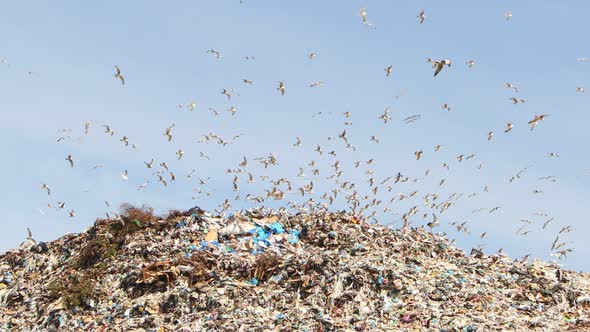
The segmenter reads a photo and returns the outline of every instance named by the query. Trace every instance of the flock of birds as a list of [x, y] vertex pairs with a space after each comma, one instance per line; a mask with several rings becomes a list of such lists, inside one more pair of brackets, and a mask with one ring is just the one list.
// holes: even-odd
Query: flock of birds
[[[293, 177], [272, 177], [264, 171], [279, 165], [279, 157], [272, 153], [250, 158], [256, 166], [245, 156], [241, 156], [235, 166], [226, 170], [231, 180], [231, 189], [236, 195], [233, 200], [259, 206], [271, 201], [281, 201], [289, 197], [297, 197], [282, 205], [279, 210], [291, 209], [314, 212], [331, 209], [340, 202], [359, 215], [374, 219], [386, 213], [396, 216], [404, 230], [420, 221], [432, 231], [440, 225], [439, 219], [446, 211], [459, 202], [481, 194], [480, 192], [467, 193], [453, 192], [447, 195], [437, 192], [424, 192], [409, 189], [402, 193], [395, 193], [403, 186], [409, 187], [433, 175], [433, 168], [425, 170], [422, 176], [415, 177], [399, 172], [382, 177], [377, 176], [372, 166], [376, 159], [354, 161], [350, 168], [363, 170], [364, 180], [361, 184], [347, 179], [343, 165], [337, 158], [337, 150], [328, 150], [315, 143], [310, 145], [318, 159], [309, 160]], [[167, 162], [152, 158], [142, 163], [152, 173], [152, 177], [137, 185], [138, 192], [155, 182], [166, 187], [179, 180], [173, 167]], [[575, 229], [572, 225], [566, 225], [556, 230], [555, 238], [550, 247], [552, 254], [560, 258], [565, 257], [572, 251], [572, 243], [562, 239]], [[357, 151], [358, 147], [353, 145], [346, 128], [352, 125], [350, 112], [343, 112], [344, 129], [327, 140], [348, 150]], [[194, 199], [214, 194], [208, 190], [210, 178], [196, 177], [197, 170], [193, 168], [185, 171], [184, 179], [196, 185]], [[227, 138], [210, 132], [199, 139], [197, 144], [217, 144], [221, 148], [238, 142], [242, 134]], [[425, 62], [433, 68], [433, 79], [437, 79], [453, 62], [448, 59], [436, 59], [427, 58]], [[476, 159], [476, 154], [457, 154], [456, 160], [442, 163], [439, 167], [448, 171], [454, 165]], [[523, 217], [516, 233], [524, 237], [531, 232], [533, 221]], [[173, 122], [161, 130], [162, 140], [169, 142], [174, 140], [176, 126]], [[507, 81], [504, 87], [513, 91], [516, 96], [509, 99], [513, 104], [525, 104], [525, 99], [518, 97], [519, 87]], [[548, 118], [548, 114], [536, 114], [528, 122], [531, 131]], [[547, 229], [555, 218], [541, 211], [533, 214], [542, 219], [542, 230]], [[60, 210], [66, 210], [70, 217], [76, 217], [74, 209], [67, 207], [65, 202], [59, 201], [47, 206]], [[234, 88], [223, 88], [219, 93], [229, 102], [240, 93]], [[222, 214], [228, 213], [232, 205], [232, 199], [226, 197], [215, 211]], [[177, 105], [178, 109], [192, 112], [201, 110], [192, 98], [188, 103]], [[360, 8], [361, 24], [374, 29], [375, 24], [369, 21], [367, 8]], [[126, 83], [125, 72], [116, 64], [114, 76], [123, 87]], [[277, 81], [275, 95], [282, 96], [288, 93], [288, 87], [284, 81]], [[240, 186], [245, 182], [249, 184], [263, 184], [260, 192], [247, 192]], [[321, 194], [315, 194], [316, 186], [319, 181], [328, 181], [331, 189]], [[375, 120], [388, 124], [392, 119], [389, 106]], [[57, 143], [72, 139], [71, 129], [63, 129], [60, 133]], [[302, 149], [304, 138], [295, 137], [289, 145], [290, 149]], [[449, 223], [461, 232], [470, 232], [466, 221]], [[527, 172], [528, 167], [519, 170], [507, 180], [511, 183], [518, 180]], [[102, 124], [103, 134], [110, 138], [117, 134], [109, 124]], [[472, 214], [484, 212], [492, 214], [500, 210], [502, 206], [472, 210]], [[76, 168], [76, 157], [69, 154], [65, 157], [66, 167]], [[205, 52], [220, 61], [224, 56], [220, 50], [210, 49]], [[138, 148], [127, 136], [121, 135], [119, 140], [127, 147]], [[402, 119], [402, 123], [410, 124], [419, 120], [421, 115], [417, 114]], [[428, 21], [425, 11], [420, 9], [417, 16], [419, 25]], [[127, 183], [131, 177], [129, 170], [122, 170], [120, 180]], [[86, 121], [83, 125], [83, 135], [89, 134], [94, 124]], [[508, 134], [515, 128], [515, 124], [508, 122], [503, 129], [503, 134]], [[388, 64], [384, 69], [386, 79], [393, 74], [393, 66]], [[414, 151], [414, 158], [419, 161], [426, 152], [422, 149]], [[52, 191], [48, 184], [44, 183], [39, 187], [51, 197]], [[558, 177], [546, 176], [537, 180], [556, 182]], [[251, 79], [242, 78], [241, 83], [248, 86], [255, 85]], [[175, 153], [178, 161], [186, 154], [179, 148]], [[309, 87], [316, 88], [324, 85], [324, 81], [310, 83]], [[436, 180], [439, 188], [445, 186], [447, 178]], [[469, 69], [477, 64], [473, 59], [464, 63]], [[220, 112], [213, 108], [208, 108], [212, 116], [219, 116]], [[380, 139], [372, 134], [370, 141], [379, 145]], [[226, 111], [233, 116], [238, 110], [232, 106]], [[256, 61], [254, 56], [243, 56], [243, 61]], [[441, 109], [450, 112], [452, 107], [445, 102]], [[496, 134], [490, 130], [487, 134], [487, 140], [492, 140]], [[546, 157], [559, 158], [559, 153], [549, 152]], [[199, 157], [205, 160], [211, 160], [207, 154], [200, 152]], [[431, 149], [435, 153], [439, 152], [442, 146], [437, 144]], [[308, 53], [307, 58], [311, 61], [316, 57], [317, 53]], [[320, 166], [320, 160], [330, 166], [327, 171]], [[108, 218], [118, 217], [115, 212], [106, 212]], [[504, 15], [506, 20], [512, 19], [512, 13], [507, 11]], [[409, 206], [404, 210], [400, 210], [402, 201]], [[485, 239], [488, 232], [482, 232], [478, 238]], [[584, 87], [577, 87], [576, 92], [584, 93]], [[578, 62], [587, 62], [588, 58], [578, 58]], [[476, 164], [478, 170], [484, 168], [485, 164]], [[326, 116], [321, 111], [312, 117]], [[534, 194], [541, 194], [543, 190], [535, 189]], [[481, 192], [489, 192], [489, 187], [485, 186]], [[111, 202], [105, 201], [107, 208], [111, 206]], [[93, 168], [100, 168], [103, 164], [97, 164]], [[255, 175], [257, 169], [264, 174]]]

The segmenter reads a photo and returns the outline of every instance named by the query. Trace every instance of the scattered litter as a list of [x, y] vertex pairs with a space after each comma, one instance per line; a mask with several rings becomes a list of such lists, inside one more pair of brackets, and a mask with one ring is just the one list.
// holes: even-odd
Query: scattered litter
[[401, 232], [357, 218], [351, 214], [322, 212], [290, 214], [271, 210], [242, 211], [227, 217], [215, 216], [196, 208], [161, 219], [148, 212], [129, 207], [118, 219], [99, 219], [84, 233], [67, 235], [53, 242], [40, 244], [30, 243], [0, 256], [0, 330], [27, 331], [122, 331], [135, 330], [158, 331], [395, 331], [580, 331], [590, 329], [590, 275], [561, 269], [558, 265], [537, 261], [519, 262], [500, 254], [487, 256], [481, 252], [468, 256], [461, 250], [452, 247], [444, 236], [419, 228]]

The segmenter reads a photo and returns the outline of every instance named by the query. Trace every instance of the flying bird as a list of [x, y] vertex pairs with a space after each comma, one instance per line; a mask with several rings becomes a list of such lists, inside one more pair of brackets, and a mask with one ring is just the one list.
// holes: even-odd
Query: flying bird
[[146, 181], [146, 182], [138, 186], [137, 189], [138, 191], [144, 189], [150, 182], [151, 181]]
[[362, 19], [362, 24], [366, 26], [364, 27], [370, 28], [375, 26], [375, 25], [367, 20], [367, 13], [366, 8], [361, 8], [360, 11], [360, 15]]
[[420, 160], [420, 159], [423, 154], [423, 150], [417, 150], [419, 151], [415, 151], [414, 154], [416, 158], [416, 160]]
[[344, 129], [342, 133], [337, 136], [342, 139], [346, 142], [347, 142], [347, 136], [346, 138], [347, 132], [346, 134], [346, 129]]
[[517, 179], [520, 179], [522, 174], [526, 171], [528, 170], [529, 166], [526, 167], [518, 171], [518, 173], [513, 176], [509, 179], [510, 184], [511, 183]]
[[172, 123], [172, 125], [166, 128], [165, 133], [162, 135], [167, 136], [167, 140], [170, 142], [171, 141], [173, 136], [172, 135], [172, 128], [176, 127], [175, 126], [175, 123]]
[[362, 19], [362, 21], [363, 23], [367, 23], [367, 13], [366, 8], [361, 8], [359, 13]]
[[121, 179], [124, 181], [128, 181], [128, 171], [126, 170], [125, 169], [123, 173], [121, 173]]
[[72, 136], [71, 135], [67, 135], [65, 136], [59, 137], [56, 142], [58, 143], [63, 140], [72, 138]]
[[87, 121], [87, 122], [84, 123], [84, 128], [85, 134], [88, 134], [90, 128], [92, 124], [92, 123]]
[[71, 167], [74, 167], [74, 163], [73, 158], [71, 155], [69, 155], [64, 159], [69, 162]]
[[299, 167], [299, 172], [297, 176], [300, 177], [305, 177], [304, 170], [302, 167]]
[[226, 96], [229, 102], [230, 99], [231, 101], [231, 95], [228, 90], [224, 88], [224, 90], [223, 88], [221, 94]]
[[477, 63], [473, 60], [468, 60], [466, 63], [466, 65], [470, 68], [471, 68]]
[[561, 228], [558, 234], [567, 233], [571, 232], [571, 231], [575, 230], [573, 226], [567, 225], [569, 226], [565, 226]]
[[277, 89], [279, 92], [280, 90], [281, 95], [284, 95], [285, 93], [286, 88], [285, 87], [284, 83], [282, 81], [278, 81], [279, 85]]
[[385, 112], [379, 116], [379, 119], [383, 120], [386, 125], [388, 121], [392, 119], [391, 118], [389, 115], [390, 109], [389, 107], [385, 107], [387, 108], [383, 111]]
[[540, 180], [545, 180], [553, 182], [558, 182], [558, 178], [555, 176], [543, 176], [545, 177], [541, 177], [537, 180], [542, 181]]
[[246, 157], [244, 155], [242, 162], [239, 163], [239, 167], [243, 167], [244, 168], [248, 166], [248, 162]]
[[124, 77], [121, 73], [121, 72], [120, 68], [116, 65], [115, 64], [116, 72], [114, 76], [120, 80], [122, 85], [125, 85], [125, 81]]
[[[27, 240], [28, 240], [32, 243], [36, 245], [37, 245], [37, 242], [33, 237], [31, 230], [27, 227], [26, 230], [27, 228]], [[42, 212], [41, 210], [38, 211]]]
[[512, 123], [508, 123], [507, 122], [506, 127], [504, 131], [504, 133], [506, 133], [510, 132], [513, 128], [513, 124]]
[[320, 146], [318, 145], [317, 145], [315, 150], [314, 151], [318, 152], [321, 156], [323, 153], [323, 152]]
[[209, 107], [208, 109], [212, 112], [214, 116], [219, 116], [219, 112], [214, 109]]
[[436, 77], [441, 71], [444, 67], [445, 66], [451, 67], [451, 61], [447, 59], [444, 59], [439, 61], [435, 61], [429, 58], [428, 57], [427, 62], [430, 62], [435, 70], [433, 77]]
[[518, 87], [511, 83], [507, 82], [505, 84], [506, 89], [507, 88], [513, 89], [516, 93], [518, 93]]
[[103, 125], [102, 127], [106, 128], [105, 129], [104, 133], [109, 134], [107, 135], [113, 136], [115, 132], [112, 129], [109, 125]]
[[491, 209], [490, 209], [488, 213], [490, 214], [500, 209], [501, 207], [502, 206], [497, 206], [495, 207]]
[[419, 115], [413, 115], [408, 117], [404, 119], [403, 120], [405, 124], [413, 123], [418, 120], [421, 116], [421, 115], [417, 114]]
[[211, 50], [207, 50], [206, 53], [215, 55], [216, 59], [222, 58], [223, 56], [224, 55], [220, 52], [214, 49], [209, 49]]
[[425, 12], [423, 9], [420, 9], [419, 14], [418, 13], [417, 18], [419, 18], [419, 23], [422, 24], [425, 20], [426, 17]]
[[513, 102], [513, 104], [525, 103], [525, 100], [524, 99], [520, 99], [513, 97], [512, 98], [508, 98]]
[[151, 169], [153, 167], [154, 159], [153, 157], [149, 163], [148, 162], [144, 162], [144, 164], [145, 164], [147, 168]]
[[43, 183], [40, 188], [46, 190], [48, 195], [51, 195], [51, 190], [48, 185]]
[[196, 169], [192, 169], [191, 172], [190, 172], [185, 176], [188, 178], [192, 178], [193, 175], [196, 171]]
[[129, 141], [127, 136], [123, 136], [120, 140], [122, 142], [124, 142], [125, 146], [128, 146], [129, 145]]
[[186, 108], [190, 110], [188, 111], [194, 111], [197, 107], [197, 105], [195, 101], [191, 99], [186, 105], [181, 105], [183, 104], [178, 105], [179, 108]]
[[391, 73], [392, 69], [392, 65], [387, 66], [384, 70], [386, 73], [386, 77], [389, 77]]
[[533, 119], [528, 122], [531, 126], [531, 131], [537, 126], [539, 122], [544, 120], [548, 115], [535, 115]]
[[553, 219], [555, 218], [551, 218], [547, 220], [543, 223], [542, 229], [545, 229], [549, 224], [550, 223], [555, 220]]

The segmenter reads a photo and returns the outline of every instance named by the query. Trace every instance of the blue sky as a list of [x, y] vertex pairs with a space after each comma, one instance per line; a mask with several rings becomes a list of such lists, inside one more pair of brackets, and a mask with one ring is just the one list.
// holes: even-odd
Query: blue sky
[[[318, 196], [333, 185], [325, 179], [335, 158], [341, 161], [347, 179], [366, 185], [368, 168], [378, 180], [399, 172], [421, 179], [419, 183], [396, 185], [390, 194], [382, 187], [383, 200], [419, 189], [419, 195], [390, 206], [402, 214], [410, 206], [422, 204], [421, 197], [428, 192], [478, 194], [460, 202], [440, 217], [441, 227], [465, 249], [481, 244], [490, 253], [501, 247], [513, 257], [532, 256], [548, 259], [550, 245], [561, 227], [570, 224], [577, 230], [560, 238], [574, 242], [575, 251], [562, 264], [573, 269], [590, 270], [586, 257], [590, 252], [585, 237], [588, 233], [590, 166], [587, 150], [588, 94], [576, 92], [576, 87], [589, 87], [590, 64], [575, 59], [590, 56], [586, 37], [590, 4], [584, 1], [503, 1], [468, 3], [461, 1], [386, 2], [382, 1], [235, 1], [125, 1], [102, 1], [98, 3], [13, 1], [4, 3], [0, 21], [1, 55], [9, 62], [0, 66], [0, 108], [4, 117], [0, 124], [0, 145], [5, 157], [0, 169], [4, 175], [0, 206], [3, 217], [0, 250], [16, 247], [24, 239], [29, 226], [37, 239], [52, 240], [67, 232], [83, 231], [93, 220], [122, 203], [148, 203], [160, 211], [197, 205], [213, 210], [223, 199], [235, 197], [227, 168], [235, 168], [246, 155], [251, 174], [291, 177], [300, 186], [311, 179], [296, 179], [299, 166], [310, 176], [309, 160], [317, 161], [322, 174], [313, 178]], [[179, 179], [164, 188], [142, 163], [153, 158], [166, 162]], [[241, 132], [243, 136], [227, 147], [196, 142], [211, 131], [227, 139]], [[213, 192], [208, 197], [194, 193], [199, 183], [184, 176], [194, 168], [198, 176], [211, 178], [203, 190]], [[453, 65], [435, 78], [426, 58], [453, 60]], [[273, 152], [280, 165], [266, 170], [253, 159]], [[239, 195], [261, 193], [262, 181], [249, 185], [241, 179]], [[327, 141], [345, 128], [356, 152], [345, 149], [340, 140]], [[532, 133], [526, 123], [536, 114], [550, 114]], [[467, 221], [471, 235], [456, 232], [448, 223]], [[515, 234], [522, 218], [531, 219], [528, 236]], [[114, 64], [120, 65], [127, 83], [123, 88], [114, 76]], [[56, 144], [60, 128], [71, 128], [72, 138]], [[361, 25], [360, 8], [365, 7], [374, 30]], [[543, 217], [533, 215], [541, 210], [556, 220], [542, 231]], [[233, 86], [239, 93], [229, 103], [220, 90]], [[198, 108], [193, 113], [176, 107], [194, 98]], [[399, 225], [399, 215], [384, 213], [380, 221]], [[375, 158], [375, 164], [354, 169], [353, 161]], [[392, 121], [385, 124], [377, 118], [389, 105]], [[175, 122], [173, 142], [167, 142], [162, 133]], [[47, 208], [47, 203], [66, 201], [66, 211]], [[526, 166], [530, 169], [517, 181], [509, 184], [508, 179]], [[407, 125], [401, 120], [413, 114], [423, 115], [416, 123]], [[456, 155], [474, 153], [476, 159], [457, 163]], [[476, 209], [503, 206], [496, 213], [471, 213]], [[125, 135], [140, 148], [133, 150], [118, 140]], [[286, 83], [287, 93], [281, 97], [276, 90], [278, 80]], [[116, 133], [112, 138], [103, 133], [102, 124], [110, 124]], [[421, 7], [426, 11], [426, 21], [421, 25], [416, 17]], [[205, 52], [215, 48], [225, 55], [220, 60]], [[507, 81], [519, 86], [519, 95], [503, 86]], [[72, 170], [64, 159], [70, 153], [77, 164]], [[87, 136], [82, 129], [85, 120], [94, 123]], [[540, 176], [558, 176], [558, 182], [539, 181]], [[39, 188], [45, 182], [53, 189], [51, 197]], [[525, 98], [525, 104], [512, 105], [509, 97]], [[118, 174], [127, 168], [130, 180], [124, 183]], [[506, 122], [515, 123], [511, 133], [502, 133]], [[302, 148], [291, 147], [297, 136], [302, 137]], [[149, 179], [152, 183], [141, 192], [135, 188]], [[326, 153], [321, 157], [313, 150], [318, 143]], [[386, 79], [384, 68], [393, 65], [392, 76]], [[413, 151], [424, 150], [424, 156], [417, 162]], [[325, 81], [325, 86], [309, 88], [314, 81]], [[472, 58], [477, 63], [470, 70], [464, 63]], [[231, 106], [238, 108], [235, 117], [225, 111]], [[207, 108], [218, 109], [222, 114], [215, 118]], [[175, 159], [178, 148], [186, 152], [181, 160]], [[506, 11], [514, 13], [510, 22], [503, 19]], [[559, 152], [560, 158], [548, 158], [547, 152]], [[413, 224], [425, 224], [420, 212]], [[440, 108], [444, 102], [452, 107], [451, 113]], [[368, 140], [373, 134], [380, 139], [379, 145]], [[68, 218], [68, 209], [76, 210], [76, 218]], [[240, 82], [244, 78], [254, 81], [251, 87]], [[236, 200], [235, 209], [250, 205]], [[212, 157], [209, 161], [199, 157], [200, 151]], [[435, 144], [444, 146], [439, 153], [432, 150]], [[243, 56], [255, 56], [255, 61], [243, 61]], [[494, 131], [494, 139], [487, 141], [487, 132]], [[487, 231], [489, 237], [483, 241], [478, 235]], [[310, 61], [306, 55], [313, 52], [318, 56]], [[423, 177], [426, 169], [432, 169], [432, 176]], [[352, 115], [348, 120], [341, 114], [348, 110]], [[333, 149], [338, 157], [325, 156]], [[449, 172], [439, 165], [449, 163]], [[287, 200], [299, 198], [289, 193]], [[105, 199], [114, 205], [107, 209]]]

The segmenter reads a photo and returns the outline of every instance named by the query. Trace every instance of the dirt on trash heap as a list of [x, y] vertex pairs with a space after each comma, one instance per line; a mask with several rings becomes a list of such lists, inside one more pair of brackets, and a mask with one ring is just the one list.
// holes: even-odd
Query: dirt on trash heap
[[84, 233], [67, 235], [49, 244], [28, 239], [21, 247], [0, 256], [0, 330], [25, 331], [408, 331], [590, 331], [590, 278], [588, 274], [565, 270], [556, 265], [537, 261], [518, 262], [503, 255], [487, 256], [475, 250], [472, 255], [451, 246], [444, 236], [417, 227], [404, 232], [368, 222], [345, 212], [288, 213], [285, 209], [243, 211], [227, 217], [220, 217], [195, 208], [185, 211], [175, 211], [165, 218], [155, 217], [150, 209], [127, 206], [117, 219], [99, 219]]

